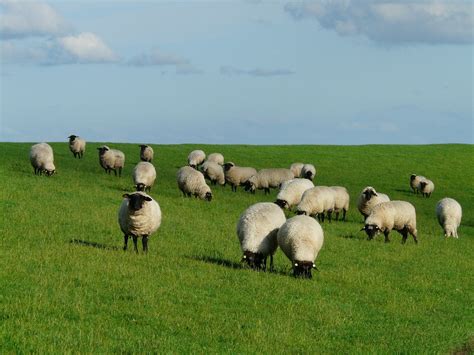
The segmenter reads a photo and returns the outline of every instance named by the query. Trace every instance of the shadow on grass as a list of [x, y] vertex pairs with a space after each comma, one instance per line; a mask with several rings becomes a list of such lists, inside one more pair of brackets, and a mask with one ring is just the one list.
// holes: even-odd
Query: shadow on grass
[[405, 189], [395, 189], [396, 192], [398, 192], [402, 193], [406, 196], [417, 196], [417, 194], [414, 194], [413, 191]]
[[111, 246], [99, 243], [82, 240], [77, 239], [74, 239], [70, 240], [71, 245], [72, 244], [75, 244], [84, 246], [96, 248], [100, 249], [111, 250], [121, 250], [121, 248], [115, 246]]

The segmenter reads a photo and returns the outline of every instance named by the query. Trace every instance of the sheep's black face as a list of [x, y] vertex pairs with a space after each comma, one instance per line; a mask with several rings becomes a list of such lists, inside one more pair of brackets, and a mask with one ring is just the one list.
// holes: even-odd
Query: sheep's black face
[[422, 191], [424, 190], [427, 185], [427, 183], [425, 182], [420, 182], [420, 187]]
[[195, 164], [191, 164], [188, 166], [192, 167], [192, 168], [197, 170], [197, 165]]
[[147, 147], [147, 145], [139, 145], [139, 147], [141, 148], [141, 152], [142, 154]]
[[307, 215], [306, 211], [297, 210], [296, 213], [298, 215]]
[[70, 142], [72, 142], [78, 137], [75, 135], [71, 135], [68, 137]]
[[47, 176], [51, 176], [55, 174], [55, 170], [44, 170], [45, 175]]
[[249, 251], [245, 251], [241, 261], [247, 263], [248, 266], [255, 270], [265, 269], [264, 268], [264, 259], [265, 259], [262, 253], [254, 253]]
[[283, 209], [285, 209], [289, 208], [289, 206], [287, 202], [287, 201], [279, 199], [278, 198], [275, 202], [275, 204], [276, 204]]
[[207, 192], [205, 195], [205, 200], [209, 201], [209, 203], [212, 199], [212, 194], [211, 192]]
[[417, 175], [413, 174], [410, 176], [410, 181], [411, 181], [415, 180], [416, 176]]
[[312, 269], [316, 267], [315, 266], [313, 262], [309, 261], [295, 261], [293, 265], [293, 272], [295, 277], [298, 277], [311, 279], [312, 277]]
[[306, 172], [304, 177], [307, 179], [311, 180], [312, 182], [313, 178], [313, 173], [310, 171], [308, 171]]
[[370, 200], [372, 196], [377, 196], [377, 195], [374, 191], [370, 189], [371, 190], [368, 190], [364, 191], [364, 195], [366, 200], [368, 201]]
[[129, 209], [133, 211], [137, 211], [141, 209], [146, 201], [151, 201], [153, 200], [149, 196], [145, 196], [141, 194], [136, 193], [134, 194], [124, 194], [123, 197], [127, 199], [128, 199], [128, 203]]
[[244, 187], [245, 191], [250, 191], [250, 192], [254, 193], [256, 189], [254, 184], [252, 182], [248, 181], [246, 183], [245, 181]]
[[380, 231], [379, 227], [376, 225], [371, 225], [367, 224], [362, 230], [364, 230], [366, 233], [368, 237], [368, 240], [374, 239], [372, 238], [380, 232]]
[[99, 155], [103, 155], [105, 152], [109, 150], [107, 147], [98, 147], [97, 150], [99, 151]]
[[135, 185], [136, 189], [136, 191], [145, 191], [146, 186], [142, 183], [138, 183], [140, 184]]
[[231, 169], [234, 165], [235, 164], [229, 163], [225, 163], [223, 166], [225, 172], [226, 172]]

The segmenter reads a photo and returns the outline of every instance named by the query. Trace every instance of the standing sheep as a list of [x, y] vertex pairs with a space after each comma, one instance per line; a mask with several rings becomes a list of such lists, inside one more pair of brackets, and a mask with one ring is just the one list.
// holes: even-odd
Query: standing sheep
[[422, 179], [426, 179], [422, 176], [419, 176], [415, 174], [412, 174], [410, 177], [410, 186], [415, 194], [418, 194], [419, 190], [419, 184]]
[[384, 202], [390, 201], [390, 198], [385, 194], [381, 193], [377, 193], [373, 187], [368, 186], [362, 190], [357, 203], [359, 212], [363, 215], [364, 219], [368, 216], [373, 208], [378, 204]]
[[118, 214], [118, 221], [121, 229], [124, 234], [124, 245], [123, 249], [127, 251], [127, 245], [129, 236], [133, 237], [134, 247], [135, 250], [138, 254], [137, 240], [138, 236], [142, 238], [143, 251], [146, 253], [148, 250], [148, 238], [160, 227], [161, 221], [161, 210], [159, 204], [151, 197], [145, 193], [141, 192], [137, 192], [129, 194], [123, 194], [124, 199], [121, 204]]
[[186, 166], [179, 169], [177, 173], [177, 181], [179, 189], [182, 191], [183, 195], [189, 197], [194, 196], [204, 200], [211, 201], [212, 199], [212, 193], [210, 187], [206, 183], [204, 177], [202, 173], [189, 166]]
[[137, 191], [146, 191], [150, 192], [151, 188], [154, 184], [156, 177], [156, 169], [151, 163], [147, 162], [139, 162], [135, 167], [133, 171], [132, 175], [134, 182], [135, 187]]
[[84, 139], [82, 139], [78, 136], [74, 135], [71, 135], [67, 138], [69, 138], [69, 147], [75, 158], [77, 158], [76, 157], [80, 159], [82, 158], [85, 151], [86, 145], [86, 143]]
[[29, 154], [31, 165], [33, 166], [35, 175], [42, 175], [43, 173], [48, 176], [52, 176], [55, 172], [54, 157], [53, 151], [50, 145], [46, 143], [39, 143], [32, 146], [30, 150], [30, 156]]
[[213, 185], [219, 184], [220, 185], [225, 185], [225, 179], [224, 170], [222, 166], [217, 163], [207, 160], [202, 164], [201, 169], [205, 177], [209, 179]]
[[384, 233], [385, 238], [385, 242], [389, 242], [389, 232], [393, 229], [399, 232], [402, 236], [402, 243], [406, 242], [409, 233], [413, 236], [415, 243], [417, 243], [416, 214], [415, 208], [411, 203], [404, 201], [390, 201], [386, 202], [383, 202], [375, 206], [365, 221], [365, 226], [360, 230], [364, 230], [368, 236], [368, 240], [371, 240], [377, 234], [381, 232]]
[[301, 163], [298, 162], [296, 163], [291, 164], [290, 169], [293, 173], [294, 177], [297, 178], [301, 177], [301, 171], [304, 165], [305, 164]]
[[312, 181], [316, 175], [316, 169], [314, 165], [310, 164], [304, 164], [304, 165], [301, 171], [301, 177], [304, 178], [308, 179]]
[[196, 169], [197, 169], [198, 166], [203, 163], [206, 157], [204, 151], [200, 150], [193, 150], [188, 156], [188, 165], [193, 168]]
[[330, 222], [331, 220], [332, 212], [334, 208], [335, 204], [335, 195], [333, 190], [326, 186], [316, 186], [305, 191], [300, 202], [297, 207], [297, 215], [303, 215], [317, 217], [323, 223], [325, 214], [326, 212]]
[[277, 240], [277, 235], [278, 229], [285, 223], [286, 218], [282, 210], [276, 205], [272, 203], [264, 202], [255, 204], [246, 209], [240, 217], [237, 224], [237, 234], [243, 254], [242, 261], [247, 263], [253, 269], [259, 270], [261, 269], [266, 270], [266, 265], [267, 257], [270, 256], [270, 270], [273, 270], [273, 255], [278, 247]]
[[122, 170], [124, 167], [125, 160], [125, 156], [123, 152], [119, 150], [114, 149], [110, 149], [109, 147], [105, 145], [97, 148], [99, 152], [99, 162], [103, 169], [104, 168], [105, 172], [109, 174], [113, 170], [116, 177], [117, 175], [117, 169], [118, 171], [118, 176], [121, 177]]
[[272, 168], [270, 169], [264, 169], [260, 170], [257, 174], [248, 179], [245, 190], [255, 193], [256, 189], [264, 189], [266, 195], [270, 193], [270, 188], [279, 188], [283, 182], [290, 180], [294, 178], [293, 174], [290, 169], [278, 168]]
[[280, 228], [277, 235], [278, 244], [284, 253], [292, 263], [293, 271], [295, 277], [312, 278], [312, 269], [316, 268], [315, 261], [323, 245], [324, 239], [324, 234], [322, 228], [316, 220], [307, 216], [296, 216], [287, 220]]
[[286, 209], [290, 209], [294, 206], [298, 205], [305, 191], [315, 186], [311, 181], [306, 179], [297, 178], [284, 182], [281, 186], [280, 191], [277, 196], [276, 204], [282, 208]]
[[462, 209], [460, 204], [455, 200], [451, 198], [446, 197], [438, 202], [436, 208], [436, 212], [439, 223], [443, 229], [446, 237], [451, 237], [458, 238], [457, 229], [460, 225], [462, 217]]
[[344, 187], [337, 186], [333, 186], [329, 188], [334, 192], [334, 203], [335, 203], [334, 207], [335, 217], [336, 221], [338, 221], [340, 211], [342, 210], [343, 214], [342, 220], [345, 221], [346, 219], [346, 214], [349, 208], [350, 197], [348, 192], [346, 188]]
[[139, 145], [140, 149], [140, 160], [146, 162], [150, 162], [153, 160], [154, 156], [154, 152], [152, 147], [148, 145]]
[[223, 164], [224, 166], [224, 156], [220, 153], [212, 153], [207, 157], [207, 161], [216, 163], [222, 166]]
[[251, 167], [243, 167], [237, 166], [232, 162], [224, 163], [225, 180], [231, 185], [232, 191], [237, 192], [237, 187], [246, 184], [249, 178], [257, 174], [257, 170]]
[[430, 197], [433, 192], [435, 187], [433, 182], [430, 180], [426, 178], [423, 178], [419, 183], [419, 190], [422, 194], [423, 197]]

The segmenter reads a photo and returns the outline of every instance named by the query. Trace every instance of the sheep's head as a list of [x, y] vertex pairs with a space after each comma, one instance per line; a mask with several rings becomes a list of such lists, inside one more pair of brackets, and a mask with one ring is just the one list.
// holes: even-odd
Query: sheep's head
[[311, 279], [312, 277], [312, 269], [316, 267], [314, 263], [310, 261], [295, 261], [293, 264], [293, 272], [295, 277], [298, 277]]
[[253, 193], [255, 193], [256, 189], [256, 179], [255, 175], [251, 177], [244, 183], [244, 187], [245, 191], [249, 191]]
[[73, 142], [78, 136], [75, 135], [71, 135], [68, 137], [70, 142]]
[[145, 145], [142, 145], [144, 144], [138, 146], [141, 148], [141, 152], [142, 152], [149, 146]]
[[289, 205], [287, 201], [281, 199], [277, 199], [275, 202], [275, 204], [276, 204], [283, 209], [289, 209]]
[[424, 190], [428, 183], [426, 181], [422, 181], [421, 183], [420, 181], [420, 187], [421, 191], [425, 191]]
[[145, 191], [146, 185], [142, 183], [139, 183], [135, 185], [136, 191]]
[[363, 194], [366, 201], [369, 201], [372, 197], [373, 196], [378, 196], [375, 190], [371, 187], [364, 189]]
[[255, 270], [259, 270], [264, 269], [265, 265], [264, 260], [265, 262], [265, 256], [261, 253], [256, 253], [248, 251], [245, 251], [241, 261], [247, 263], [248, 266]]
[[375, 235], [379, 234], [381, 231], [381, 229], [375, 224], [366, 224], [361, 230], [361, 231], [365, 231], [368, 237], [368, 238], [366, 239], [371, 240], [373, 239]]
[[205, 195], [204, 200], [205, 198], [205, 200], [210, 202], [211, 201], [213, 196], [212, 197], [212, 192], [206, 192]]
[[304, 175], [305, 178], [310, 180], [312, 181], [314, 177], [313, 174], [313, 172], [311, 171], [306, 171]]
[[44, 169], [44, 174], [47, 176], [51, 176], [55, 174], [56, 173], [55, 169]]
[[235, 166], [235, 164], [231, 162], [228, 162], [224, 164], [223, 167], [225, 172], [229, 171], [231, 168]]
[[141, 209], [146, 201], [152, 201], [152, 198], [148, 196], [138, 193], [135, 193], [131, 194], [124, 194], [123, 197], [128, 200], [128, 204], [129, 210], [133, 211], [137, 211]]
[[99, 155], [101, 155], [106, 154], [104, 153], [110, 150], [109, 147], [105, 146], [100, 146], [102, 147], [98, 147], [97, 150], [99, 151]]
[[296, 213], [298, 215], [308, 215], [306, 211], [301, 210], [297, 210]]
[[416, 174], [412, 174], [410, 177], [410, 181], [412, 181], [416, 179], [417, 175]]

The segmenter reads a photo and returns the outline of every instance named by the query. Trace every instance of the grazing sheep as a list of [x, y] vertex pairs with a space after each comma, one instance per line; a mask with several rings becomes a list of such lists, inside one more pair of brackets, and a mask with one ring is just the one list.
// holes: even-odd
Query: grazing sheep
[[132, 174], [134, 182], [135, 187], [137, 191], [146, 191], [150, 192], [151, 188], [154, 184], [156, 177], [156, 169], [151, 163], [147, 162], [139, 162], [135, 167]]
[[392, 229], [396, 230], [403, 236], [402, 243], [406, 242], [409, 232], [413, 237], [416, 244], [417, 242], [416, 215], [415, 207], [411, 203], [404, 201], [390, 201], [386, 202], [383, 202], [375, 206], [365, 221], [365, 226], [360, 230], [364, 230], [368, 236], [368, 240], [371, 240], [377, 234], [381, 232], [384, 233], [385, 238], [385, 242], [389, 242], [389, 234]]
[[359, 212], [363, 215], [364, 219], [368, 216], [373, 208], [378, 204], [384, 202], [390, 201], [390, 198], [385, 194], [381, 193], [377, 193], [373, 187], [368, 186], [362, 190], [357, 203]]
[[301, 171], [304, 165], [303, 163], [298, 163], [300, 162], [291, 164], [290, 169], [293, 173], [294, 177], [297, 178], [301, 177]]
[[193, 150], [188, 156], [188, 165], [193, 168], [196, 169], [197, 169], [198, 165], [202, 164], [205, 160], [206, 156], [203, 150]]
[[207, 160], [202, 164], [201, 169], [205, 177], [209, 179], [213, 185], [219, 184], [220, 185], [225, 185], [225, 179], [224, 170], [222, 166], [217, 163]]
[[54, 156], [53, 151], [50, 145], [46, 143], [39, 143], [32, 146], [30, 150], [30, 156], [29, 154], [31, 165], [33, 166], [35, 175], [42, 175], [43, 173], [48, 176], [53, 175], [56, 171], [54, 163]]
[[294, 178], [294, 176], [290, 169], [278, 168], [272, 168], [270, 169], [264, 169], [260, 170], [257, 174], [249, 178], [246, 184], [245, 190], [255, 193], [256, 189], [264, 189], [265, 193], [266, 194], [270, 193], [270, 188], [279, 188], [283, 182], [290, 180]]
[[216, 163], [222, 166], [223, 164], [224, 166], [224, 156], [220, 153], [212, 153], [207, 157], [207, 161]]
[[316, 175], [316, 168], [311, 164], [304, 164], [304, 165], [301, 171], [301, 177], [304, 178], [308, 179], [312, 181]]
[[335, 216], [335, 220], [338, 221], [340, 211], [342, 210], [343, 214], [342, 220], [345, 221], [346, 219], [346, 214], [349, 208], [350, 197], [348, 192], [346, 188], [344, 187], [337, 186], [333, 186], [329, 188], [334, 192], [334, 198], [335, 202], [334, 207]]
[[303, 193], [310, 188], [314, 187], [314, 185], [311, 181], [306, 179], [297, 178], [284, 182], [281, 186], [280, 191], [277, 196], [276, 204], [282, 208], [286, 209], [290, 209], [294, 206], [298, 205], [301, 200]]
[[241, 248], [243, 255], [242, 261], [247, 263], [253, 269], [259, 270], [261, 269], [266, 270], [266, 265], [267, 257], [270, 256], [270, 270], [273, 270], [273, 255], [278, 247], [277, 240], [277, 235], [278, 229], [285, 223], [286, 218], [282, 210], [276, 205], [272, 203], [264, 202], [255, 204], [246, 209], [240, 217], [237, 224], [237, 235], [239, 239]]
[[148, 239], [160, 226], [162, 217], [159, 204], [151, 197], [145, 193], [141, 192], [134, 192], [136, 193], [125, 194], [123, 195], [124, 199], [121, 204], [118, 214], [118, 221], [121, 229], [124, 234], [124, 245], [123, 249], [126, 250], [129, 236], [133, 238], [135, 252], [138, 252], [137, 243], [137, 238], [141, 236], [142, 240], [143, 251], [146, 253], [148, 250]]
[[204, 175], [200, 172], [189, 166], [186, 166], [179, 169], [177, 173], [177, 180], [179, 189], [182, 191], [183, 195], [189, 197], [194, 196], [204, 200], [211, 201], [212, 199], [212, 193], [210, 187], [205, 183]]
[[333, 190], [326, 186], [316, 186], [305, 191], [302, 197], [300, 202], [297, 207], [297, 215], [303, 215], [317, 217], [323, 223], [325, 214], [326, 212], [329, 220], [331, 222], [331, 217], [335, 204], [335, 194]]
[[125, 156], [123, 152], [115, 149], [111, 149], [105, 145], [97, 148], [99, 152], [99, 161], [100, 165], [104, 168], [105, 172], [109, 174], [113, 170], [116, 177], [117, 175], [117, 169], [118, 171], [118, 176], [121, 177], [122, 170], [124, 166], [125, 160]]
[[324, 239], [324, 234], [322, 228], [316, 220], [307, 216], [296, 216], [287, 220], [280, 228], [277, 235], [278, 244], [284, 253], [292, 263], [294, 277], [312, 278], [312, 269], [316, 268], [315, 261], [323, 245]]
[[237, 187], [246, 184], [249, 178], [257, 174], [257, 170], [251, 167], [243, 167], [237, 166], [232, 162], [224, 163], [225, 180], [231, 185], [232, 191], [237, 191]]
[[462, 217], [462, 209], [460, 204], [456, 200], [447, 197], [440, 200], [437, 204], [436, 208], [436, 212], [439, 223], [443, 229], [446, 237], [451, 237], [458, 238], [457, 229], [460, 225]]
[[412, 189], [415, 194], [418, 194], [419, 190], [419, 184], [422, 179], [426, 179], [422, 176], [419, 176], [415, 174], [412, 174], [410, 177], [410, 185]]
[[67, 138], [69, 138], [69, 147], [75, 158], [77, 158], [76, 157], [80, 159], [82, 158], [85, 151], [86, 145], [86, 143], [84, 139], [82, 139], [78, 136], [74, 135], [71, 135]]
[[422, 194], [423, 197], [430, 197], [433, 192], [435, 187], [433, 182], [430, 180], [426, 178], [423, 178], [419, 183], [419, 190]]
[[152, 147], [148, 145], [139, 145], [140, 149], [140, 160], [146, 162], [150, 162], [152, 161], [154, 156], [154, 152]]

